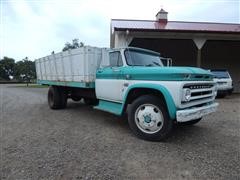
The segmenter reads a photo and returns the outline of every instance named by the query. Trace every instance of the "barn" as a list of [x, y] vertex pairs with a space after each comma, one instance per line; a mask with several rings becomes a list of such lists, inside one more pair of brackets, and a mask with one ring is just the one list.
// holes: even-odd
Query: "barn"
[[127, 46], [140, 47], [160, 52], [162, 56], [173, 58], [173, 66], [195, 66], [207, 69], [227, 69], [231, 75], [232, 79], [233, 79], [234, 91], [240, 93], [240, 24], [219, 23], [199, 22], [168, 21], [168, 13], [162, 9], [156, 14], [156, 20], [137, 20], [115, 19], [111, 19], [111, 37], [110, 46], [113, 48]]

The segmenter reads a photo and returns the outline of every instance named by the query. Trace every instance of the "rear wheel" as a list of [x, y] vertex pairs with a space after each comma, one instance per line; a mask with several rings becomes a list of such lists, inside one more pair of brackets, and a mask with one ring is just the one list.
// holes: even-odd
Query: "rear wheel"
[[145, 95], [138, 98], [134, 101], [130, 107], [130, 110], [128, 115], [128, 119], [129, 125], [132, 130], [134, 134], [143, 139], [153, 141], [158, 141], [162, 140], [167, 137], [170, 133], [172, 128], [173, 121], [169, 118], [169, 115], [165, 106], [165, 104], [162, 100], [162, 99], [155, 96], [149, 95]]
[[49, 87], [48, 96], [48, 104], [51, 109], [62, 109], [66, 107], [67, 103], [67, 96], [65, 91], [64, 88], [59, 87], [55, 86], [51, 86]]

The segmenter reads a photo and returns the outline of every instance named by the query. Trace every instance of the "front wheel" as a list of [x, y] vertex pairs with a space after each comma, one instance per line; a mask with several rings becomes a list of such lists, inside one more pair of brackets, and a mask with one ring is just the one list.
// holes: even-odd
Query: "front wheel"
[[169, 118], [169, 115], [166, 107], [165, 104], [162, 99], [155, 96], [149, 95], [145, 95], [136, 99], [132, 104], [128, 115], [128, 119], [129, 125], [132, 130], [134, 134], [143, 139], [153, 141], [160, 141], [167, 137], [170, 133], [172, 128], [173, 121]]

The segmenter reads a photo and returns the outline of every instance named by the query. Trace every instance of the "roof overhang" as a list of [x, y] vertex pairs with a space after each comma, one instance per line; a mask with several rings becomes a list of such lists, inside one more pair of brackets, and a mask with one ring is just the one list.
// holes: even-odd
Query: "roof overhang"
[[207, 40], [240, 40], [240, 24], [234, 24], [212, 23], [207, 23], [185, 22], [169, 22], [165, 25], [160, 23], [156, 21], [147, 21], [129, 20], [131, 21], [125, 20], [112, 20], [111, 25], [111, 47], [113, 46], [116, 36], [121, 37], [127, 37], [132, 39], [135, 38], [156, 38], [179, 39], [192, 39], [201, 38]]

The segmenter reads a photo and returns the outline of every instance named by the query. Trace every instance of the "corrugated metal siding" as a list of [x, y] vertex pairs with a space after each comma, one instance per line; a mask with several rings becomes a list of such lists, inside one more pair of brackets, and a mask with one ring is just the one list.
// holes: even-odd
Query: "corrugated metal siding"
[[230, 33], [240, 33], [240, 24], [236, 24], [218, 23], [195, 22], [185, 22], [169, 21], [166, 23], [161, 23], [157, 21], [139, 20], [123, 20], [113, 19], [112, 22], [112, 30], [125, 30], [127, 29], [147, 31], [202, 31], [209, 32]]

